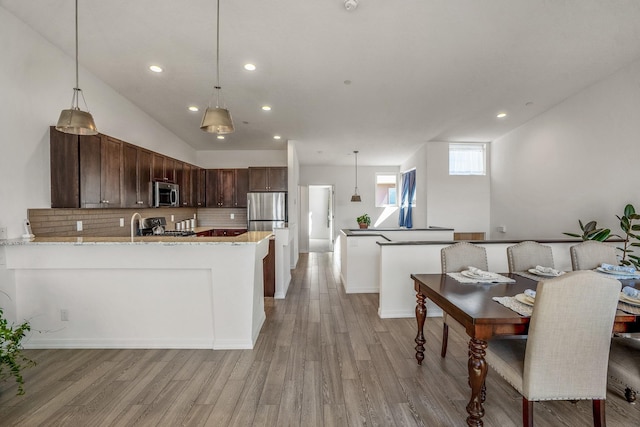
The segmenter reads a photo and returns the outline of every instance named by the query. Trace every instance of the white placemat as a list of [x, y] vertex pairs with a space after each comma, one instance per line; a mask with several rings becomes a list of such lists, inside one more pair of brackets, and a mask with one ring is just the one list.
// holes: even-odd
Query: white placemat
[[497, 302], [514, 311], [522, 316], [530, 317], [532, 313], [533, 307], [520, 302], [514, 297], [504, 296], [506, 297], [493, 297], [492, 299]]
[[507, 283], [515, 283], [515, 280], [508, 277], [497, 274], [495, 277], [484, 279], [476, 279], [464, 276], [460, 273], [447, 273], [448, 276], [451, 277], [461, 283], [470, 284], [484, 283], [484, 284]]
[[[492, 299], [510, 309], [523, 316], [530, 317], [532, 313], [533, 307], [520, 302], [514, 297], [504, 296], [506, 297], [493, 297]], [[640, 315], [640, 307], [635, 306], [624, 302], [619, 300], [617, 309], [627, 313], [636, 315]]]

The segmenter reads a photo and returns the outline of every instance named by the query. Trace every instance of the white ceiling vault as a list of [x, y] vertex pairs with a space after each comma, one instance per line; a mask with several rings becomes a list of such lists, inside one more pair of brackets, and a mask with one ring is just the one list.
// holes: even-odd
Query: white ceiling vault
[[[352, 150], [359, 150], [360, 165], [398, 165], [427, 141], [492, 141], [586, 87], [640, 58], [640, 0], [562, 0], [359, 0], [356, 10], [347, 11], [342, 0], [221, 0], [220, 57], [222, 90], [237, 129], [222, 142], [199, 129], [201, 118], [211, 96], [215, 79], [216, 0], [80, 0], [80, 63], [197, 150], [283, 148], [288, 140], [297, 140], [300, 164], [353, 165]], [[74, 52], [74, 0], [0, 0], [0, 4], [73, 58]], [[156, 63], [166, 70], [161, 74], [150, 73], [148, 66]], [[244, 63], [255, 63], [257, 71], [244, 71]], [[202, 111], [192, 114], [186, 108], [196, 104]], [[509, 114], [504, 120], [495, 118], [501, 110]], [[272, 111], [262, 111], [261, 105], [271, 105]], [[282, 141], [274, 141], [275, 134], [282, 135]], [[91, 107], [92, 94], [85, 94]]]

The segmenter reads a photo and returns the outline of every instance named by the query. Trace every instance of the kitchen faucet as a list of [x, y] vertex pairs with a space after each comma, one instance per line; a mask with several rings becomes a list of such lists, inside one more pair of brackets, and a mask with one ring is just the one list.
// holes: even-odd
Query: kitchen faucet
[[134, 220], [137, 215], [139, 219], [141, 222], [142, 218], [141, 215], [137, 212], [136, 212], [132, 215], [131, 220], [131, 242], [135, 241], [134, 240]]

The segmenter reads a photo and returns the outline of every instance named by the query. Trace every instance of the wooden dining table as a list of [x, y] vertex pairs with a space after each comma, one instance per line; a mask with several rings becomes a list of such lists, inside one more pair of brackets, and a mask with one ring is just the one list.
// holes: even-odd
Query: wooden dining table
[[[485, 399], [483, 387], [487, 373], [487, 364], [485, 358], [488, 341], [493, 337], [503, 335], [527, 335], [530, 317], [521, 315], [492, 299], [494, 297], [514, 296], [522, 293], [527, 289], [536, 290], [538, 281], [517, 274], [500, 273], [504, 276], [514, 279], [515, 283], [461, 283], [446, 274], [411, 274], [417, 296], [416, 316], [418, 332], [415, 339], [416, 359], [419, 365], [423, 363], [425, 350], [424, 325], [427, 312], [425, 301], [428, 298], [450, 316], [464, 326], [470, 338], [468, 346], [468, 368], [471, 397], [466, 409], [468, 414], [466, 421], [468, 426], [482, 426], [484, 413], [483, 403]], [[614, 332], [640, 332], [640, 315], [629, 314], [618, 310], [614, 323]], [[640, 289], [640, 280], [621, 280], [624, 286], [629, 285]]]

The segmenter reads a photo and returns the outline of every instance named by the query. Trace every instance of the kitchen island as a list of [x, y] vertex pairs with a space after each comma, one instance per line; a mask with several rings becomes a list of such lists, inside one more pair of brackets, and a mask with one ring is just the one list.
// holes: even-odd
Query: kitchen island
[[50, 237], [27, 240], [0, 240], [0, 261], [0, 288], [7, 296], [0, 294], [0, 303], [6, 314], [18, 320], [29, 319], [33, 332], [25, 344], [26, 348], [185, 348], [252, 349], [265, 319], [263, 296], [262, 259], [267, 255], [270, 232], [249, 232], [238, 236], [228, 237], [166, 237], [160, 236], [138, 237]]

